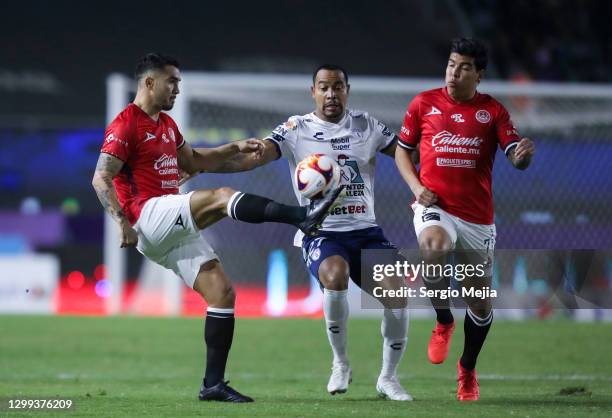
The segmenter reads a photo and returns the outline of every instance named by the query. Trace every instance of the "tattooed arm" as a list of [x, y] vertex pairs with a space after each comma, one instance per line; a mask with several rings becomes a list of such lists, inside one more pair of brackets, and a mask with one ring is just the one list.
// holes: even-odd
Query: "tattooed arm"
[[92, 184], [103, 207], [113, 218], [118, 224], [120, 228], [121, 247], [135, 246], [138, 241], [138, 237], [137, 232], [133, 229], [119, 204], [114, 186], [112, 180], [120, 171], [124, 163], [119, 159], [107, 153], [101, 153], [98, 160], [95, 172], [93, 177]]

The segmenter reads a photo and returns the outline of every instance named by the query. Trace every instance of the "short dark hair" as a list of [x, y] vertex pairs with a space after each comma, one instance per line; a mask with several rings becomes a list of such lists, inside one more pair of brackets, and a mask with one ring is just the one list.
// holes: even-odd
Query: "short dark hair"
[[179, 64], [177, 60], [172, 57], [158, 53], [148, 53], [140, 58], [136, 66], [135, 73], [135, 79], [138, 80], [149, 70], [163, 70], [165, 66], [169, 65], [174, 67], [179, 68]]
[[462, 37], [453, 39], [451, 45], [450, 53], [455, 53], [474, 58], [476, 70], [486, 70], [488, 59], [487, 54], [488, 56], [487, 48], [483, 42], [477, 39], [471, 38], [466, 38]]
[[315, 70], [312, 77], [313, 82], [313, 86], [315, 83], [317, 74], [321, 70], [337, 71], [341, 71], [344, 75], [345, 83], [348, 84], [348, 74], [346, 70], [340, 66], [339, 65], [331, 64], [322, 64]]

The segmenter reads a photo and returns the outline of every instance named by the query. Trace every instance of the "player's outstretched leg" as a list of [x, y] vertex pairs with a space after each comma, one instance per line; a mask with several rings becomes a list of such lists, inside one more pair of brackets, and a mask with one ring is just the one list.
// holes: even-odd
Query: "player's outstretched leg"
[[348, 289], [349, 267], [347, 261], [339, 255], [332, 255], [324, 259], [318, 268], [319, 279], [324, 288], [323, 301], [323, 308], [328, 339], [333, 353], [332, 372], [328, 381], [327, 390], [331, 395], [346, 393], [352, 380], [352, 372], [347, 355], [347, 327], [349, 308], [347, 297]]
[[193, 193], [190, 199], [191, 211], [196, 224], [199, 229], [204, 229], [226, 216], [242, 221], [251, 223], [274, 222], [293, 225], [309, 235], [315, 232], [329, 213], [330, 209], [345, 186], [341, 186], [321, 199], [312, 201], [310, 205], [303, 207], [282, 204], [267, 198], [255, 195], [239, 192], [227, 187], [205, 190], [198, 190]]
[[[428, 357], [431, 363], [436, 364], [441, 364], [447, 359], [451, 339], [455, 328], [455, 324], [453, 316], [450, 310], [449, 299], [442, 299], [438, 297], [431, 297], [431, 302], [436, 312], [436, 324], [432, 332], [428, 346]], [[438, 264], [443, 262], [446, 254], [451, 248], [451, 242], [447, 232], [441, 226], [429, 226], [423, 230], [419, 236], [419, 246], [425, 262], [429, 265]], [[429, 290], [445, 289], [449, 284], [441, 277], [425, 277], [425, 284]]]
[[377, 381], [376, 388], [380, 396], [396, 401], [413, 401], [412, 396], [403, 388], [398, 379], [397, 374], [397, 369], [405, 351], [407, 344], [408, 320], [408, 308], [384, 308], [384, 316], [381, 325], [381, 333], [383, 337], [383, 360], [381, 372]]
[[205, 375], [199, 393], [199, 399], [208, 401], [243, 402], [253, 402], [253, 399], [238, 392], [229, 386], [227, 382], [223, 380], [228, 356], [232, 344], [234, 329], [234, 310], [235, 294], [233, 288], [220, 263], [215, 259], [202, 265], [193, 287], [208, 303], [207, 315], [205, 322], [206, 366]]
[[277, 222], [290, 224], [295, 226], [308, 235], [313, 234], [320, 226], [329, 213], [329, 210], [335, 202], [345, 186], [340, 186], [321, 199], [311, 201], [309, 205], [304, 207], [285, 205], [260, 196], [239, 192], [235, 192], [228, 201], [227, 208], [227, 215], [234, 219], [252, 223], [271, 222]]
[[[465, 340], [463, 353], [457, 364], [458, 372], [458, 383], [457, 398], [461, 401], [474, 401], [479, 399], [479, 387], [475, 368], [476, 364], [477, 358], [483, 345], [493, 320], [493, 313], [489, 306], [488, 313], [483, 317], [479, 317], [468, 307], [465, 317], [464, 326]], [[479, 314], [488, 312], [485, 310]]]

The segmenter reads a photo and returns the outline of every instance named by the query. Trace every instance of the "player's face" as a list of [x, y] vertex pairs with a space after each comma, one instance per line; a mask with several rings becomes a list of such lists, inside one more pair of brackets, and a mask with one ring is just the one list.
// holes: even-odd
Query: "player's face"
[[167, 111], [173, 108], [176, 98], [179, 93], [179, 82], [181, 81], [179, 69], [173, 66], [167, 65], [163, 70], [158, 72], [155, 76], [155, 81], [153, 87], [153, 99], [156, 105], [162, 110]]
[[448, 62], [446, 69], [446, 77], [445, 79], [448, 93], [451, 97], [463, 100], [470, 99], [474, 94], [483, 74], [483, 70], [477, 70], [474, 62], [474, 58], [456, 53], [451, 53]]
[[350, 86], [345, 82], [343, 71], [321, 69], [317, 74], [315, 78], [315, 83], [311, 90], [316, 106], [316, 113], [318, 117], [327, 122], [338, 122], [343, 116], [345, 112]]

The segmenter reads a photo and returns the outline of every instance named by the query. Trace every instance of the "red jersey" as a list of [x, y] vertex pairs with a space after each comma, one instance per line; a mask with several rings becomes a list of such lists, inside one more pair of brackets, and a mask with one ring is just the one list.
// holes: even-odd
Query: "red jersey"
[[178, 169], [177, 150], [185, 144], [184, 140], [172, 118], [163, 112], [159, 116], [158, 121], [154, 121], [151, 117], [132, 102], [110, 123], [105, 132], [105, 138], [100, 152], [109, 154], [121, 160], [125, 163], [121, 171], [113, 180], [119, 202], [129, 221], [132, 225], [136, 222], [145, 203], [151, 198], [169, 194], [178, 194], [179, 173]]
[[476, 92], [475, 96], [469, 101], [461, 103], [455, 102], [448, 94], [446, 87], [419, 93], [408, 106], [401, 131], [399, 145], [407, 149], [415, 149], [420, 141], [420, 168], [419, 177], [422, 184], [438, 196], [437, 205], [449, 213], [469, 222], [481, 224], [493, 224], [492, 168], [498, 144], [506, 154], [520, 139], [504, 106], [490, 96]]

